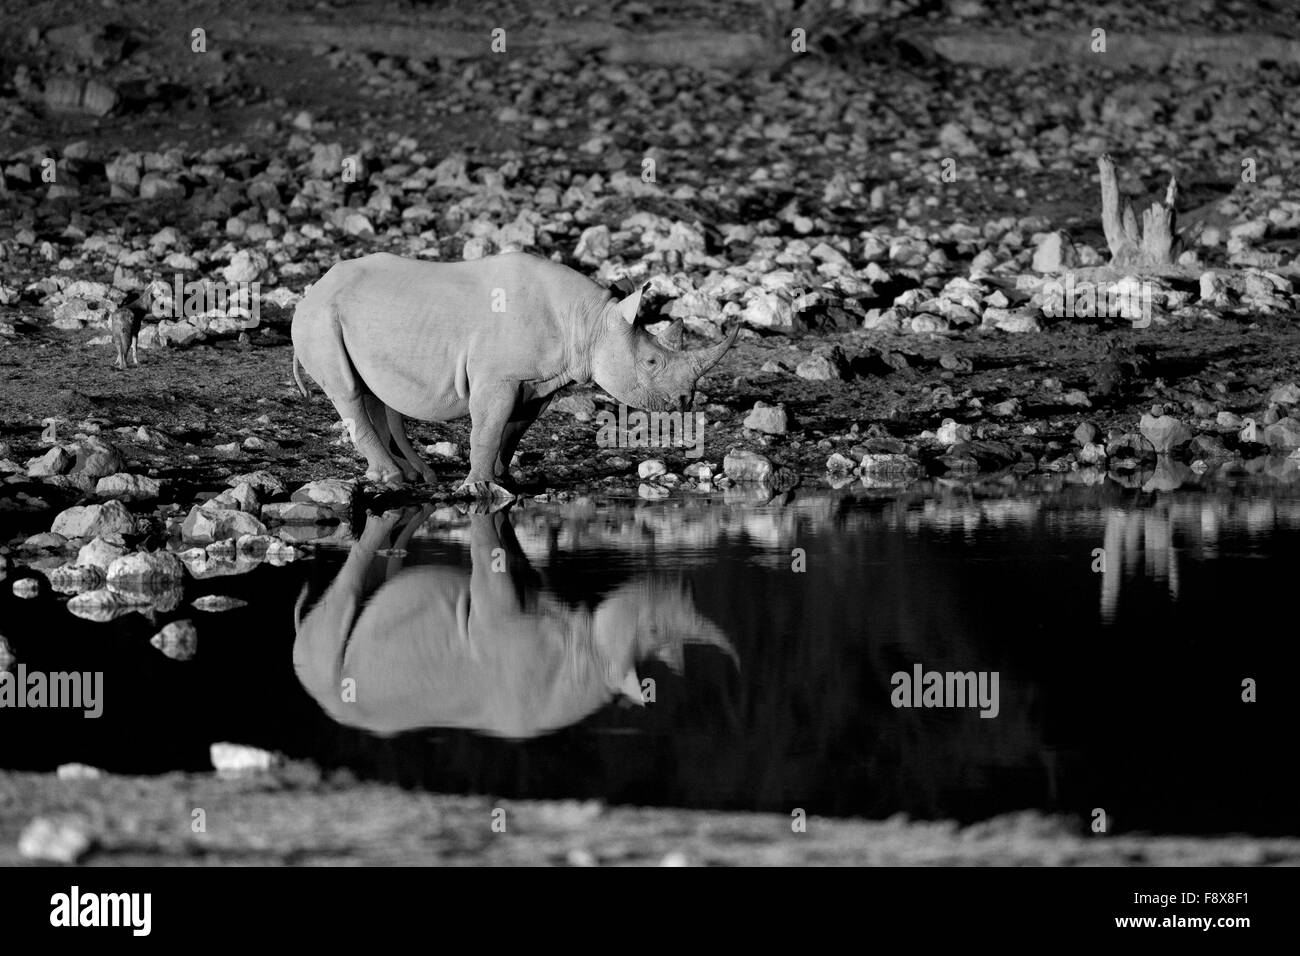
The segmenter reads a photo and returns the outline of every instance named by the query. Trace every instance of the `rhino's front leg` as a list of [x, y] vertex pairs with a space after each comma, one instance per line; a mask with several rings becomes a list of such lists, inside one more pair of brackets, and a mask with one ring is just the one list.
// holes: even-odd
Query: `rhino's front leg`
[[496, 482], [496, 464], [504, 442], [507, 428], [516, 409], [518, 385], [506, 384], [471, 392], [470, 401], [471, 428], [470, 471], [464, 483], [457, 489], [456, 494], [466, 494], [478, 497], [498, 497], [513, 498], [514, 494]]
[[509, 468], [518, 444], [523, 434], [528, 428], [545, 410], [553, 398], [549, 396], [533, 399], [521, 403], [514, 416], [504, 430], [501, 447], [494, 468], [494, 474], [497, 480], [501, 481], [510, 477]]

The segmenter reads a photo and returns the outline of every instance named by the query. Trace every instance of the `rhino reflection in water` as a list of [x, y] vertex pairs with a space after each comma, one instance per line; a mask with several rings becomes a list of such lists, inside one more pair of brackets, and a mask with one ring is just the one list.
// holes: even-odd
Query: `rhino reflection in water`
[[635, 662], [656, 656], [680, 672], [685, 642], [709, 643], [735, 659], [734, 651], [719, 628], [699, 613], [684, 583], [645, 575], [616, 589], [592, 609], [572, 606], [538, 588], [505, 512], [471, 515], [471, 571], [444, 565], [403, 565], [403, 558], [378, 556], [400, 528], [395, 547], [403, 548], [428, 513], [426, 508], [402, 527], [403, 513], [371, 516], [342, 569], [315, 606], [297, 623], [293, 662], [300, 681], [333, 720], [381, 734], [428, 727], [465, 728], [503, 737], [526, 738], [573, 724], [620, 696], [643, 703]]

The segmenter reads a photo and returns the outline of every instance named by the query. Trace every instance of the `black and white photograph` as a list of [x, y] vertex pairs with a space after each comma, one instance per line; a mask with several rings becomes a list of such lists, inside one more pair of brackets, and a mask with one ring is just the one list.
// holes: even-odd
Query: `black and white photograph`
[[0, 0], [0, 869], [57, 889], [22, 922], [146, 937], [166, 907], [146, 892], [111, 897], [112, 876], [164, 893], [174, 872], [207, 870], [217, 895], [250, 893], [241, 872], [386, 867], [962, 868], [970, 888], [1015, 868], [1047, 892], [1079, 867], [1105, 871], [1116, 891], [1081, 911], [1111, 937], [1249, 939], [1257, 893], [1236, 876], [1300, 864], [1300, 794], [1293, 779], [1300, 539], [1300, 11], [1291, 0], [626, 0], [285, 0]]

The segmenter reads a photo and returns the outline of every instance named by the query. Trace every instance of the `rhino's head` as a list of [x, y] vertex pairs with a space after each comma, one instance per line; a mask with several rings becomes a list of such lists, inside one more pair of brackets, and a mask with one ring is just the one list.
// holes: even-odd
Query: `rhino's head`
[[621, 300], [611, 300], [605, 305], [591, 358], [592, 375], [596, 383], [619, 402], [634, 408], [650, 411], [685, 411], [692, 406], [697, 379], [719, 362], [734, 342], [739, 330], [738, 325], [722, 342], [710, 347], [688, 351], [682, 349], [683, 325], [680, 319], [657, 338], [649, 334], [637, 319], [644, 287]]

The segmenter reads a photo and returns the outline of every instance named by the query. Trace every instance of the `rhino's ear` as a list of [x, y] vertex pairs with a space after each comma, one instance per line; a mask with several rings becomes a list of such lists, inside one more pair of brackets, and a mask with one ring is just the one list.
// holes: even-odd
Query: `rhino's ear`
[[643, 295], [650, 283], [646, 282], [638, 289], [627, 296], [618, 303], [620, 314], [629, 325], [635, 324]]
[[658, 342], [665, 348], [672, 351], [680, 351], [684, 343], [684, 321], [679, 317], [657, 337]]

